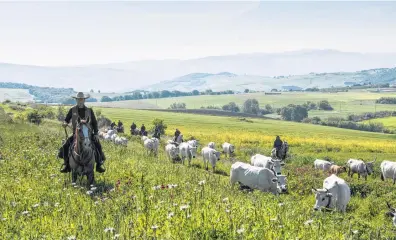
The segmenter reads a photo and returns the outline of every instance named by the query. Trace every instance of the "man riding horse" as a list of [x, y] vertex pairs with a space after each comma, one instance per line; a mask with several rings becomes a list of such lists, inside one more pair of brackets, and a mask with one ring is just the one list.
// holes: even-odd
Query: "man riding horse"
[[157, 125], [156, 124], [153, 136], [155, 138], [160, 139], [161, 130], [159, 126]]
[[106, 158], [102, 150], [102, 147], [99, 141], [98, 130], [98, 126], [96, 118], [92, 109], [85, 106], [85, 99], [89, 98], [89, 96], [85, 96], [83, 92], [79, 92], [76, 96], [72, 96], [77, 100], [77, 105], [73, 106], [69, 111], [67, 115], [62, 124], [62, 126], [66, 128], [66, 127], [72, 120], [73, 131], [73, 135], [67, 139], [63, 146], [59, 150], [58, 157], [64, 159], [64, 168], [59, 171], [65, 173], [72, 171], [69, 164], [69, 158], [68, 158], [70, 146], [74, 140], [75, 136], [77, 122], [79, 118], [82, 119], [90, 118], [89, 124], [91, 125], [90, 128], [93, 129], [93, 134], [91, 138], [94, 144], [100, 155], [95, 157], [96, 165], [96, 171], [102, 173], [106, 171], [102, 166], [103, 162]]
[[283, 142], [281, 140], [279, 136], [276, 136], [276, 141], [275, 139], [273, 147], [276, 149], [276, 155], [279, 159], [280, 157], [280, 151], [282, 147]]
[[177, 141], [179, 136], [181, 133], [177, 128], [174, 134], [174, 141], [176, 142]]

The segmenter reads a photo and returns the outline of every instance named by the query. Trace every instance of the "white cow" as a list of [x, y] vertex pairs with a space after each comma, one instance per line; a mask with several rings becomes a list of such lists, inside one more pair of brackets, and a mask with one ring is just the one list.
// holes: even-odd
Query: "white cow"
[[122, 145], [127, 146], [128, 142], [128, 139], [124, 137], [118, 137], [120, 136], [116, 137], [114, 141], [116, 145]]
[[238, 182], [243, 185], [248, 187], [252, 189], [257, 189], [264, 192], [270, 192], [278, 196], [278, 189], [277, 185], [278, 179], [272, 171], [266, 168], [252, 166], [249, 164], [241, 162], [236, 162], [231, 166], [230, 175], [230, 182], [231, 186]]
[[334, 163], [335, 162], [330, 162], [325, 160], [317, 159], [314, 162], [314, 168], [317, 169], [325, 171], [329, 171], [331, 167]]
[[380, 166], [381, 172], [381, 180], [384, 181], [385, 181], [386, 178], [389, 178], [393, 180], [393, 184], [395, 184], [396, 180], [396, 162], [389, 161], [387, 160], [383, 160]]
[[214, 142], [210, 142], [209, 144], [208, 142], [208, 147], [214, 149], [215, 149], [215, 143]]
[[286, 175], [276, 175], [277, 179], [278, 179], [277, 186], [278, 193], [286, 193], [287, 191], [287, 185], [286, 181], [287, 179]]
[[150, 139], [146, 136], [142, 136], [141, 138], [142, 142], [145, 142], [145, 140]]
[[342, 212], [346, 212], [346, 207], [350, 200], [350, 189], [348, 185], [345, 181], [334, 174], [326, 178], [323, 183], [323, 189], [312, 189], [313, 193], [315, 193], [316, 202], [315, 203], [314, 210], [318, 210], [322, 207], [333, 209], [335, 209]]
[[256, 154], [251, 157], [251, 165], [258, 167], [267, 168], [275, 172], [277, 176], [278, 175], [281, 175], [281, 166], [283, 166], [285, 164], [280, 161], [282, 160], [276, 160], [266, 156], [260, 154]]
[[109, 134], [110, 136], [117, 133], [116, 130], [109, 130], [108, 129], [107, 134]]
[[167, 144], [165, 147], [165, 151], [169, 159], [174, 161], [176, 159], [179, 157], [179, 147], [177, 147], [173, 144]]
[[188, 158], [188, 162], [189, 166], [190, 166], [192, 158], [196, 158], [197, 152], [197, 147], [195, 147], [191, 146], [188, 142], [182, 142], [184, 143], [180, 143], [179, 148], [180, 155], [182, 162], [183, 166], [184, 165], [184, 161], [187, 157]]
[[230, 156], [234, 153], [235, 149], [234, 145], [231, 144], [227, 142], [226, 142], [222, 144], [223, 153], [224, 153], [226, 157], [229, 156]]
[[392, 217], [393, 224], [396, 228], [396, 209], [394, 208], [387, 202], [387, 205], [390, 211], [385, 214], [389, 216]]
[[362, 175], [367, 181], [367, 175], [371, 175], [373, 172], [374, 165], [372, 164], [377, 160], [375, 160], [371, 162], [364, 163], [364, 161], [356, 159], [349, 159], [346, 164], [348, 168], [348, 176], [353, 177], [353, 174], [356, 173], [358, 174], [358, 179], [360, 179], [360, 175]]
[[157, 157], [159, 143], [158, 139], [154, 138], [150, 138], [152, 139], [146, 139], [144, 142], [144, 146], [147, 150], [149, 152], [153, 152]]
[[201, 151], [202, 156], [203, 158], [204, 166], [208, 171], [208, 167], [209, 161], [212, 166], [213, 173], [214, 171], [215, 173], [216, 162], [220, 160], [220, 152], [216, 151], [216, 150], [209, 147], [203, 147]]
[[112, 134], [114, 135], [111, 135], [110, 139], [111, 137], [111, 141], [115, 142], [115, 139], [119, 136], [116, 134]]

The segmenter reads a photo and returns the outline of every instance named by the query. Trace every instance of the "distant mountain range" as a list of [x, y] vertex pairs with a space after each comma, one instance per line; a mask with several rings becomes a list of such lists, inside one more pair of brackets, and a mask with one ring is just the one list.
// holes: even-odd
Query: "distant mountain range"
[[318, 73], [313, 73], [302, 75], [268, 77], [248, 75], [238, 75], [233, 73], [225, 72], [215, 74], [205, 73], [193, 73], [167, 81], [164, 81], [147, 87], [146, 89], [151, 91], [168, 90], [190, 91], [194, 90], [203, 91], [209, 89], [216, 91], [232, 90], [237, 91], [242, 91], [245, 89], [250, 89], [260, 91], [269, 91], [274, 88], [279, 89], [302, 89], [316, 87], [321, 88], [347, 86], [357, 83], [391, 83], [396, 81], [396, 68], [382, 68], [352, 72]]
[[[147, 87], [155, 87], [162, 86], [157, 84], [165, 80], [175, 80], [182, 76], [193, 73], [221, 73], [204, 77], [195, 74], [191, 75], [195, 79], [200, 79], [198, 83], [193, 83], [204, 88], [213, 88], [223, 83], [230, 84], [225, 79], [234, 79], [233, 85], [252, 88], [256, 86], [264, 89], [273, 84], [296, 85], [289, 83], [295, 78], [272, 78], [272, 76], [284, 76], [295, 75], [312, 77], [309, 73], [314, 72], [318, 73], [341, 72], [354, 72], [362, 69], [389, 68], [396, 67], [396, 53], [369, 53], [365, 54], [359, 53], [342, 52], [334, 50], [303, 50], [298, 51], [279, 53], [263, 53], [241, 54], [222, 56], [215, 56], [186, 60], [164, 60], [142, 61], [96, 65], [90, 65], [67, 67], [54, 67], [32, 66], [0, 63], [0, 82], [13, 82], [45, 87], [58, 87], [73, 88], [78, 91], [99, 90], [106, 92], [124, 92]], [[306, 87], [311, 80], [306, 80], [299, 85]], [[332, 80], [323, 77], [319, 78], [329, 84]], [[313, 85], [324, 86], [318, 81], [314, 80]], [[206, 87], [201, 84], [215, 84]], [[233, 73], [229, 76], [223, 73]], [[191, 87], [186, 84], [186, 89]], [[220, 84], [215, 83], [218, 80]]]

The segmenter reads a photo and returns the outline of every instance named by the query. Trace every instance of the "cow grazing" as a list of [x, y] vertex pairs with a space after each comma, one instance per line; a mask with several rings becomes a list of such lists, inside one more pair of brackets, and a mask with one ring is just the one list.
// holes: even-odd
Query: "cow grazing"
[[128, 142], [128, 139], [124, 137], [116, 137], [114, 141], [114, 142], [116, 145], [120, 145], [127, 146]]
[[220, 152], [216, 151], [217, 150], [207, 147], [205, 147], [201, 150], [202, 158], [203, 156], [204, 166], [207, 171], [209, 162], [212, 166], [212, 169], [214, 173], [215, 171], [216, 162], [220, 160]]
[[396, 227], [396, 208], [393, 208], [387, 201], [387, 205], [389, 209], [389, 212], [386, 213], [387, 216], [392, 217], [393, 225], [394, 226]]
[[288, 189], [287, 190], [287, 185], [286, 181], [287, 179], [286, 175], [278, 175], [276, 176], [278, 180], [277, 185], [278, 194], [279, 193], [286, 193]]
[[158, 153], [159, 140], [155, 138], [150, 138], [152, 139], [146, 139], [144, 142], [144, 147], [148, 150], [146, 151], [151, 152], [155, 154], [156, 157]]
[[150, 139], [146, 136], [142, 136], [141, 138], [142, 142], [144, 142], [148, 139]]
[[315, 195], [316, 200], [314, 210], [318, 210], [323, 207], [331, 209], [335, 209], [342, 212], [346, 212], [346, 207], [350, 200], [350, 189], [347, 183], [342, 179], [338, 177], [334, 174], [326, 178], [323, 183], [323, 189], [311, 189]]
[[345, 166], [332, 165], [330, 168], [330, 172], [329, 170], [330, 174], [340, 175], [339, 174], [347, 171]]
[[385, 181], [386, 178], [389, 178], [393, 180], [393, 184], [395, 184], [396, 180], [396, 162], [388, 161], [389, 160], [386, 160], [382, 161], [380, 166], [381, 172], [381, 180], [384, 181]]
[[165, 146], [165, 150], [166, 154], [170, 160], [174, 161], [179, 158], [179, 147], [177, 147], [173, 144], [168, 144]]
[[214, 142], [210, 142], [209, 144], [208, 142], [208, 147], [214, 149], [215, 149], [215, 143]]
[[329, 171], [331, 167], [331, 166], [335, 163], [331, 162], [325, 160], [317, 159], [314, 161], [314, 168], [317, 169], [325, 171]]
[[277, 175], [281, 175], [281, 166], [283, 166], [285, 164], [280, 161], [282, 160], [275, 160], [270, 157], [265, 156], [260, 154], [256, 154], [251, 157], [251, 165], [258, 167], [267, 168], [273, 171]]
[[198, 140], [191, 140], [187, 141], [187, 143], [193, 147], [198, 147]]
[[362, 176], [367, 180], [367, 175], [371, 175], [373, 172], [374, 167], [373, 163], [377, 160], [373, 160], [375, 161], [365, 163], [363, 160], [353, 159], [349, 159], [346, 164], [348, 169], [348, 176], [353, 177], [353, 174], [356, 173], [358, 174], [358, 178], [359, 180], [361, 175]]
[[184, 161], [187, 157], [188, 159], [188, 163], [190, 167], [191, 163], [192, 158], [196, 158], [197, 151], [197, 147], [195, 147], [191, 146], [188, 142], [184, 142], [179, 145], [180, 158], [181, 156], [182, 163], [184, 166]]
[[236, 162], [231, 166], [230, 175], [230, 182], [231, 186], [238, 182], [243, 185], [248, 187], [252, 189], [257, 189], [264, 192], [270, 192], [278, 196], [278, 189], [277, 185], [278, 179], [272, 171], [266, 168], [252, 166], [248, 164], [241, 162]]
[[226, 142], [222, 144], [223, 153], [225, 154], [225, 157], [230, 156], [233, 154], [234, 154], [235, 149], [234, 145], [231, 144], [227, 142]]

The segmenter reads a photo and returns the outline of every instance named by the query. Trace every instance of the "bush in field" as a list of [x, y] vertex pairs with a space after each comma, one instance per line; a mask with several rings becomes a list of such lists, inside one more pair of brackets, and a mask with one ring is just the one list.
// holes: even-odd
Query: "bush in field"
[[186, 109], [186, 104], [184, 103], [173, 103], [173, 105], [172, 103], [168, 109]]
[[255, 99], [248, 99], [244, 102], [243, 107], [243, 111], [244, 113], [253, 114], [259, 114], [260, 112], [259, 102]]
[[323, 100], [318, 103], [318, 108], [321, 110], [333, 110], [332, 106], [330, 104], [327, 100]]
[[283, 120], [301, 122], [303, 119], [308, 117], [308, 112], [306, 108], [300, 105], [295, 105], [291, 104], [286, 107], [281, 108], [280, 113], [281, 116]]
[[163, 119], [154, 118], [152, 122], [153, 126], [151, 130], [153, 133], [155, 129], [155, 126], [159, 126], [160, 130], [160, 132], [162, 135], [165, 134], [165, 130], [167, 129], [167, 125], [165, 124]]
[[222, 107], [223, 110], [225, 111], [236, 112], [240, 112], [240, 109], [235, 102], [231, 102], [227, 104]]

